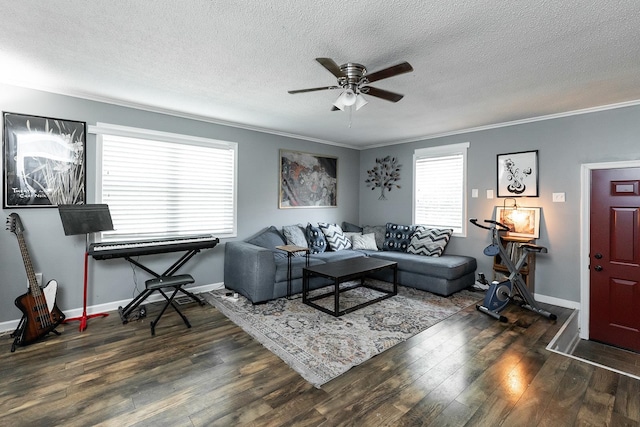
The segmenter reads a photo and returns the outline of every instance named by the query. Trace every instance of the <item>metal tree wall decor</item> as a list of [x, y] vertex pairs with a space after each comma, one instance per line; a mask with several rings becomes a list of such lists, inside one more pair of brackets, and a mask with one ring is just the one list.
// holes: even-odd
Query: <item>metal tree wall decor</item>
[[374, 167], [367, 171], [368, 175], [368, 179], [364, 180], [368, 187], [371, 187], [372, 191], [379, 187], [381, 190], [381, 194], [378, 200], [386, 200], [385, 194], [385, 190], [391, 191], [394, 187], [399, 189], [402, 187], [395, 183], [400, 180], [400, 170], [402, 165], [398, 163], [398, 158], [387, 156], [383, 158], [376, 158], [376, 163]]

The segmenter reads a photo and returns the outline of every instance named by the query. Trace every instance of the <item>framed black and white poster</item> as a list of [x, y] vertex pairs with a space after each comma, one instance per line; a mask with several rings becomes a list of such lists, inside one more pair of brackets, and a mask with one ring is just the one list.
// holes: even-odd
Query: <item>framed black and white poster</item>
[[280, 150], [280, 174], [279, 197], [279, 208], [337, 207], [337, 158], [294, 151]]
[[538, 150], [534, 151], [522, 152], [503, 154], [497, 155], [497, 197], [538, 197]]
[[54, 207], [60, 204], [85, 204], [85, 166], [86, 122], [59, 119], [3, 112], [3, 137], [4, 184], [3, 199], [4, 208], [33, 207]]

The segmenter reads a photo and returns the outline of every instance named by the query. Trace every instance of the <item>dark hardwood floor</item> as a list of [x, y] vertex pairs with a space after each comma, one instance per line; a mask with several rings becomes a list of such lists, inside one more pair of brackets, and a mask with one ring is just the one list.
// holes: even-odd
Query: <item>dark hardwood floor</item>
[[513, 306], [504, 312], [510, 322], [500, 323], [470, 307], [357, 367], [316, 390], [299, 375], [211, 306], [182, 305], [193, 326], [188, 330], [173, 310], [164, 314], [152, 338], [149, 326], [160, 306], [148, 305], [148, 318], [122, 325], [116, 312], [106, 318], [91, 319], [87, 330], [79, 333], [77, 322], [59, 327], [61, 334], [10, 353], [11, 340], [8, 333], [0, 337], [5, 346], [0, 355], [0, 426], [224, 426], [247, 425], [265, 426], [420, 425], [447, 426], [563, 426], [584, 425], [607, 426], [640, 426], [640, 381], [621, 375], [544, 349], [571, 311], [560, 308], [549, 308], [560, 317], [555, 323]]
[[640, 354], [623, 349], [611, 346], [598, 342], [586, 340], [580, 340], [572, 354], [577, 357], [627, 373], [640, 378]]

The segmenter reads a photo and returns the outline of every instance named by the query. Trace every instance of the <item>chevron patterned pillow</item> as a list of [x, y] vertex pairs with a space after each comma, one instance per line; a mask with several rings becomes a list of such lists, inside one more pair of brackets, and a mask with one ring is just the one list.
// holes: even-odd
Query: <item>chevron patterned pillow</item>
[[320, 222], [317, 224], [324, 234], [328, 244], [329, 248], [333, 251], [338, 251], [346, 249], [351, 249], [352, 245], [351, 241], [343, 232], [340, 226], [336, 224], [332, 224]]
[[429, 228], [422, 226], [418, 226], [416, 231], [412, 236], [411, 241], [407, 249], [408, 253], [430, 256], [441, 256], [453, 232], [453, 229], [443, 229]]

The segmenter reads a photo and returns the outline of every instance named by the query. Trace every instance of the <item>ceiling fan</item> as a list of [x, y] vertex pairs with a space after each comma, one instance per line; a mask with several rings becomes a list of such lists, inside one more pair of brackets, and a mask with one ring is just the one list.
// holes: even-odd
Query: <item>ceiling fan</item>
[[346, 107], [355, 106], [356, 111], [368, 103], [361, 94], [365, 94], [384, 99], [391, 102], [397, 102], [402, 99], [404, 95], [399, 94], [370, 86], [368, 84], [384, 79], [413, 71], [412, 66], [407, 62], [403, 62], [399, 64], [368, 74], [365, 66], [355, 63], [348, 63], [338, 66], [335, 61], [329, 58], [316, 58], [317, 61], [337, 78], [337, 85], [297, 90], [287, 91], [291, 94], [303, 93], [323, 90], [342, 89], [343, 91], [333, 105], [332, 111], [339, 110], [344, 111]]

